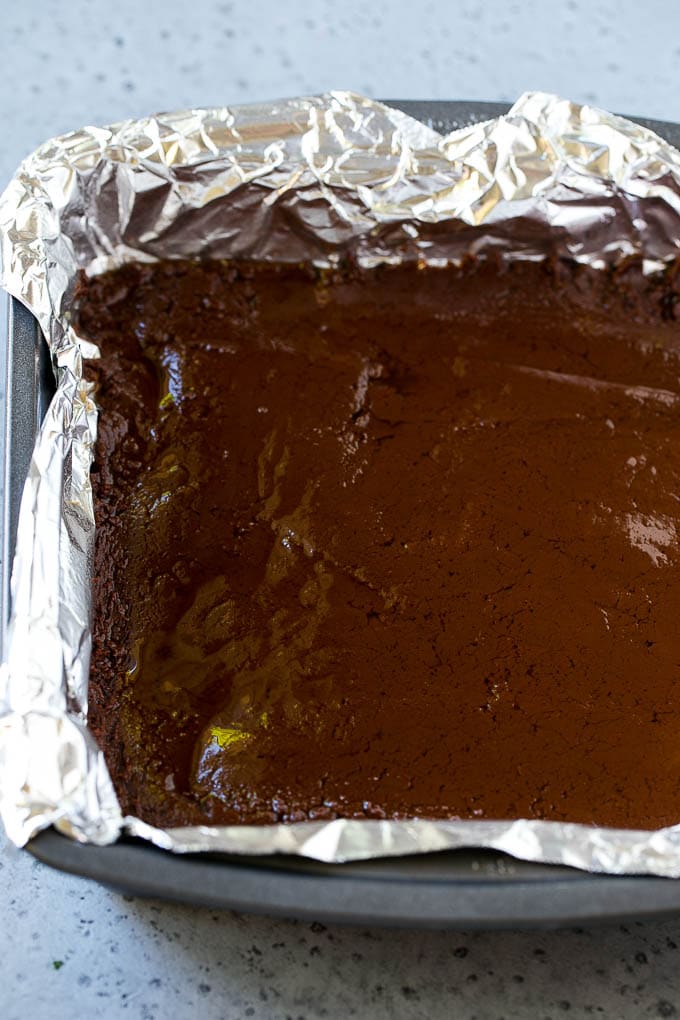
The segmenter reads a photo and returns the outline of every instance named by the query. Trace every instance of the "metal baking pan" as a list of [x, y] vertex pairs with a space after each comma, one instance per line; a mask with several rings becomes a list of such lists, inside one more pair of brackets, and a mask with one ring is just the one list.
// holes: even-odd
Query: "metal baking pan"
[[[620, 877], [593, 875], [564, 867], [530, 864], [488, 851], [461, 851], [334, 865], [287, 857], [252, 858], [229, 855], [172, 855], [139, 841], [122, 840], [109, 848], [78, 844], [50, 829], [38, 835], [26, 847], [36, 858], [57, 868], [94, 879], [120, 891], [248, 912], [349, 923], [428, 928], [488, 928], [547, 927], [668, 916], [680, 912], [680, 880], [649, 877]], [[49, 356], [35, 320], [17, 301], [10, 301], [7, 322], [7, 392], [5, 442], [5, 498], [1, 592], [3, 629], [9, 609], [9, 578], [22, 485], [27, 472], [35, 435], [54, 389]], [[506, 112], [508, 106], [485, 103], [392, 101], [394, 105], [443, 132]], [[636, 118], [680, 148], [680, 125]]]

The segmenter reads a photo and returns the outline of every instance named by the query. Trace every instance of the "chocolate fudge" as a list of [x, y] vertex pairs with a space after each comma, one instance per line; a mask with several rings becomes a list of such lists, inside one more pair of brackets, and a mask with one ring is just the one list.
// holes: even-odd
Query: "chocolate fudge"
[[336, 818], [546, 819], [648, 829], [680, 821], [680, 431], [680, 277], [645, 278], [636, 264], [605, 272], [549, 259], [539, 263], [470, 260], [458, 267], [313, 267], [206, 261], [130, 265], [80, 284], [75, 326], [102, 350], [89, 367], [101, 415], [92, 483], [97, 517], [89, 720], [105, 754], [124, 811], [158, 825], [264, 823]]

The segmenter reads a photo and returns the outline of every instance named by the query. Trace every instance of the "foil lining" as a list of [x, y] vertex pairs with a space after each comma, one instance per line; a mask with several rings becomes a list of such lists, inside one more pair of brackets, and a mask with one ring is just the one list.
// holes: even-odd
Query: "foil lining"
[[0, 246], [3, 286], [35, 314], [52, 350], [58, 388], [36, 443], [22, 502], [12, 583], [12, 612], [0, 684], [0, 811], [9, 836], [19, 846], [49, 824], [80, 841], [106, 845], [127, 832], [175, 852], [293, 853], [331, 862], [463, 847], [493, 848], [527, 860], [564, 864], [594, 871], [680, 876], [680, 826], [648, 833], [542, 821], [341, 820], [265, 826], [198, 827], [160, 830], [121, 812], [104, 759], [87, 729], [87, 683], [90, 651], [89, 596], [94, 526], [89, 470], [96, 433], [96, 408], [82, 372], [83, 359], [98, 356], [95, 348], [78, 337], [69, 323], [73, 291], [79, 272], [94, 275], [127, 262], [189, 257], [255, 258], [331, 265], [349, 252], [365, 265], [414, 259], [433, 264], [460, 260], [468, 253], [537, 260], [554, 254], [602, 268], [635, 258], [651, 274], [680, 256], [680, 154], [648, 129], [601, 111], [541, 93], [523, 95], [506, 116], [442, 136], [400, 112], [352, 93], [337, 93], [270, 104], [182, 112], [71, 133], [46, 143], [24, 161], [0, 200]]

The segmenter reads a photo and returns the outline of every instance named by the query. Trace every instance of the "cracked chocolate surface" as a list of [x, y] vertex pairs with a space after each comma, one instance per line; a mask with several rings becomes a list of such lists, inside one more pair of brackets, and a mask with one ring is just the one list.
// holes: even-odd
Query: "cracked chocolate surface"
[[470, 264], [458, 269], [385, 268], [318, 273], [308, 267], [171, 262], [127, 267], [84, 284], [78, 299], [78, 329], [101, 346], [102, 360], [92, 365], [102, 415], [93, 478], [97, 524], [90, 720], [108, 761], [124, 811], [159, 825], [253, 823], [337, 817], [541, 818], [644, 828], [680, 821], [680, 547], [678, 542], [680, 478], [680, 329], [674, 283], [553, 264]]

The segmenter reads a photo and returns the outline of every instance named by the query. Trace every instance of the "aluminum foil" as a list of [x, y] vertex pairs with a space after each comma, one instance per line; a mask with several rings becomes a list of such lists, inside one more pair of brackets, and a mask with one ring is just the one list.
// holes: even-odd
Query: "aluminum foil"
[[108, 129], [87, 128], [45, 143], [23, 163], [0, 200], [2, 284], [35, 314], [51, 347], [58, 380], [57, 392], [38, 437], [21, 505], [6, 658], [0, 678], [0, 809], [9, 837], [20, 846], [50, 823], [79, 841], [107, 844], [125, 831], [173, 851], [287, 852], [332, 862], [467, 846], [494, 848], [524, 859], [565, 864], [595, 871], [680, 876], [680, 826], [654, 832], [624, 831], [542, 821], [350, 821], [161, 830], [122, 815], [104, 759], [86, 727], [91, 562], [94, 528], [89, 469], [96, 432], [96, 407], [82, 373], [83, 359], [98, 355], [69, 325], [73, 291], [78, 273], [96, 274], [128, 262], [173, 257], [259, 258], [330, 265], [350, 251], [364, 265], [412, 259], [434, 264], [495, 252], [508, 259], [541, 259], [553, 253], [601, 268], [635, 257], [649, 274], [680, 256], [680, 154], [647, 129], [603, 112], [540, 93], [523, 95], [507, 116], [443, 136], [399, 112], [352, 93], [336, 93], [264, 105], [189, 111], [122, 123]]

